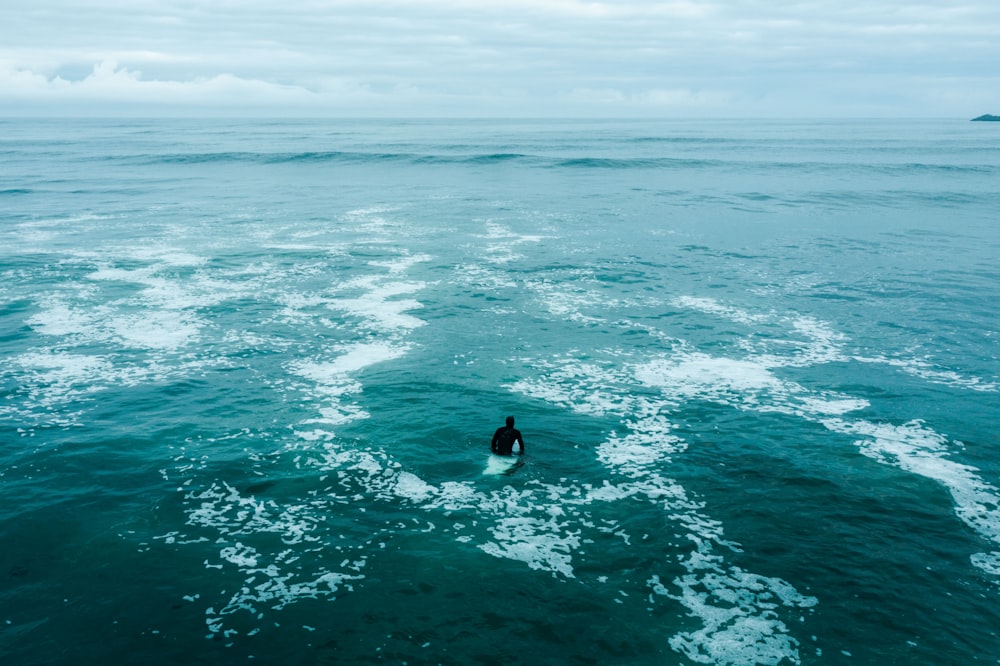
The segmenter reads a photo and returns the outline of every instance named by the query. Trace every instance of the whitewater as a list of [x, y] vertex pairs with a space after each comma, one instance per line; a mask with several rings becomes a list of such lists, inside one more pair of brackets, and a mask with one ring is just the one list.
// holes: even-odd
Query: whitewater
[[[0, 577], [0, 655], [5, 663], [781, 664], [1000, 664], [1000, 489], [998, 300], [1000, 296], [1000, 135], [989, 124], [952, 120], [891, 121], [100, 120], [0, 119]], [[492, 473], [488, 440], [509, 414], [524, 434], [527, 453], [509, 474]]]

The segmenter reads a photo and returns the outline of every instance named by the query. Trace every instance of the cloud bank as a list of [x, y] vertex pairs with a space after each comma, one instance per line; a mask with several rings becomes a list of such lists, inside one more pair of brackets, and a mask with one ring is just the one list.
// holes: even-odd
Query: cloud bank
[[38, 0], [6, 9], [0, 35], [0, 114], [160, 114], [542, 116], [966, 116], [1000, 109], [1000, 88], [995, 63], [1000, 61], [1000, 6], [983, 1], [902, 6], [884, 1], [650, 1], [590, 2], [582, 0], [398, 0], [378, 3], [347, 0], [138, 1], [125, 6], [103, 0]]

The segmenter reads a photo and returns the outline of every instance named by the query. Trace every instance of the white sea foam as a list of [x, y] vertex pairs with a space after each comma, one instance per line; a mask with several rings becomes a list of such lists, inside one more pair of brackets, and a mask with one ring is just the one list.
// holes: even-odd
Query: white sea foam
[[386, 214], [394, 212], [398, 209], [392, 207], [376, 206], [351, 210], [344, 214], [348, 219], [353, 227], [366, 233], [368, 242], [379, 243], [378, 236], [387, 236], [402, 226], [400, 222], [392, 221]]
[[[315, 294], [307, 294], [293, 292], [277, 295], [275, 301], [283, 307], [277, 320], [290, 324], [296, 325], [313, 321], [317, 318], [314, 312], [307, 312], [307, 310], [314, 310], [318, 308], [324, 308], [329, 299]], [[330, 328], [334, 327], [331, 321]]]
[[[151, 255], [137, 251], [139, 259], [152, 259], [158, 262], [138, 268], [126, 269], [107, 263], [104, 257], [98, 258], [98, 268], [87, 276], [91, 282], [123, 282], [143, 286], [136, 296], [111, 304], [121, 309], [157, 310], [178, 311], [213, 307], [231, 298], [244, 296], [259, 286], [245, 280], [219, 279], [204, 271], [199, 271], [180, 279], [172, 273], [179, 268], [199, 267], [208, 262], [202, 258], [181, 252], [155, 253]], [[237, 277], [253, 277], [258, 274], [251, 269], [244, 269]], [[127, 260], [135, 260], [137, 256], [127, 256]]]
[[[188, 522], [191, 526], [216, 530], [219, 535], [216, 542], [222, 544], [218, 554], [221, 561], [234, 567], [245, 576], [245, 582], [217, 613], [213, 607], [206, 611], [210, 633], [215, 634], [225, 631], [225, 616], [243, 611], [261, 617], [264, 608], [279, 610], [302, 599], [312, 599], [332, 595], [342, 588], [351, 589], [351, 581], [363, 580], [364, 576], [358, 574], [365, 564], [365, 558], [346, 560], [341, 566], [355, 573], [332, 571], [320, 564], [320, 569], [310, 571], [295, 563], [301, 558], [291, 548], [276, 553], [272, 550], [264, 552], [243, 542], [263, 534], [275, 534], [288, 546], [319, 541], [313, 534], [322, 522], [321, 515], [325, 502], [318, 506], [301, 504], [282, 506], [273, 501], [262, 501], [244, 494], [226, 483], [213, 485], [204, 491], [191, 493], [186, 497], [199, 505], [188, 511]], [[206, 561], [207, 568], [219, 566]]]
[[129, 253], [132, 258], [171, 267], [195, 267], [203, 265], [207, 262], [206, 258], [190, 253], [183, 249], [165, 246], [154, 246], [148, 247], [138, 246], [129, 249]]
[[827, 416], [842, 415], [854, 411], [866, 409], [870, 404], [869, 400], [858, 398], [843, 398], [811, 396], [807, 395], [797, 398], [801, 409], [794, 412], [818, 416]]
[[399, 473], [396, 477], [395, 484], [395, 493], [399, 496], [414, 502], [421, 502], [429, 499], [435, 495], [435, 488], [425, 482], [413, 473], [404, 471]]
[[755, 411], [784, 413], [820, 423], [835, 432], [863, 436], [858, 442], [859, 451], [876, 460], [937, 481], [949, 490], [956, 504], [956, 515], [985, 537], [1000, 545], [1000, 490], [982, 479], [977, 469], [951, 460], [953, 450], [946, 437], [927, 428], [919, 422], [896, 425], [842, 419], [848, 413], [866, 408], [869, 403], [864, 399], [810, 392], [794, 382], [779, 381], [765, 366], [749, 361], [707, 357], [698, 353], [694, 359], [660, 360], [636, 365], [636, 376], [643, 384], [660, 388], [669, 402], [685, 399], [703, 399]]
[[374, 287], [360, 297], [332, 299], [327, 302], [327, 307], [354, 315], [359, 317], [376, 330], [390, 332], [402, 329], [411, 329], [423, 326], [425, 322], [406, 312], [423, 307], [421, 303], [413, 299], [394, 299], [398, 296], [418, 291], [426, 285], [421, 282], [395, 282]]
[[[717, 549], [739, 551], [739, 546], [725, 539], [721, 523], [702, 514], [700, 504], [691, 500], [680, 485], [660, 474], [672, 455], [683, 451], [687, 445], [671, 433], [671, 426], [664, 413], [676, 403], [637, 397], [627, 400], [602, 400], [604, 414], [621, 414], [625, 436], [614, 433], [597, 448], [598, 459], [614, 473], [633, 480], [622, 484], [607, 483], [586, 493], [587, 501], [615, 501], [639, 495], [661, 504], [666, 517], [684, 531], [693, 548], [681, 560], [688, 573], [673, 580], [675, 595], [654, 576], [653, 592], [677, 600], [703, 623], [699, 630], [679, 633], [670, 640], [671, 647], [696, 662], [725, 664], [799, 662], [798, 641], [792, 637], [777, 611], [778, 606], [809, 608], [817, 604], [817, 599], [799, 594], [788, 582], [747, 572], [735, 566], [727, 566]], [[734, 365], [729, 361], [720, 362], [704, 355], [694, 354], [679, 363], [637, 365], [636, 378], [655, 386], [671, 387], [671, 395], [685, 395], [685, 383], [693, 383], [695, 395], [718, 395], [720, 383], [724, 393], [781, 389], [780, 382], [759, 364], [736, 364], [736, 380], [729, 377], [720, 369]], [[592, 364], [581, 364], [565, 358], [560, 368], [558, 358], [544, 378], [516, 382], [511, 388], [535, 397], [546, 398], [582, 414], [594, 413], [593, 402], [586, 397], [594, 391], [629, 380], [627, 374]], [[636, 391], [625, 389], [624, 393], [636, 396]], [[499, 554], [511, 555], [497, 548]]]
[[359, 406], [342, 402], [345, 396], [361, 393], [364, 387], [354, 375], [373, 365], [390, 361], [404, 356], [408, 350], [407, 346], [382, 342], [373, 342], [342, 346], [342, 353], [330, 361], [298, 361], [289, 365], [289, 371], [313, 382], [315, 387], [306, 391], [323, 401], [318, 407], [322, 418], [312, 419], [306, 423], [324, 423], [336, 425], [359, 419], [368, 418], [369, 414]]
[[[878, 461], [936, 481], [949, 490], [955, 502], [957, 516], [981, 535], [995, 544], [1000, 545], [1000, 490], [980, 477], [976, 468], [950, 459], [951, 452], [947, 438], [928, 428], [919, 420], [900, 425], [881, 424], [864, 421], [846, 421], [838, 419], [826, 419], [821, 422], [834, 432], [863, 437], [856, 442], [861, 452]], [[993, 568], [986, 559], [975, 557], [972, 561], [986, 564], [988, 572]]]
[[803, 367], [842, 361], [846, 358], [843, 351], [843, 345], [847, 337], [834, 330], [827, 324], [811, 317], [793, 317], [791, 321], [792, 328], [805, 340], [789, 341], [788, 346], [794, 351], [789, 355], [765, 355], [760, 358], [761, 362], [773, 367]]
[[62, 218], [45, 218], [22, 221], [16, 223], [16, 240], [20, 243], [40, 243], [39, 249], [25, 247], [25, 251], [36, 252], [46, 251], [50, 248], [52, 240], [57, 238], [66, 229], [75, 227], [82, 222], [89, 222], [113, 219], [112, 216], [86, 213], [88, 214], [73, 215]]
[[[734, 360], [686, 350], [681, 345], [672, 355], [637, 363], [578, 361], [572, 355], [533, 363], [544, 375], [517, 381], [511, 389], [586, 414], [619, 416], [622, 426], [596, 448], [597, 459], [622, 480], [593, 487], [557, 486], [528, 482], [523, 488], [484, 492], [470, 482], [431, 484], [401, 467], [383, 452], [342, 449], [328, 431], [303, 431], [303, 441], [322, 444], [323, 454], [303, 462], [338, 474], [344, 493], [341, 500], [330, 495], [329, 503], [362, 498], [400, 502], [423, 511], [466, 512], [473, 518], [448, 527], [456, 542], [474, 547], [487, 555], [524, 563], [527, 567], [563, 578], [577, 577], [575, 562], [590, 530], [616, 535], [629, 545], [629, 534], [613, 526], [595, 525], [582, 512], [592, 504], [640, 499], [660, 503], [666, 517], [692, 545], [680, 560], [687, 572], [669, 582], [651, 583], [653, 596], [673, 599], [700, 621], [702, 627], [674, 635], [669, 645], [695, 662], [725, 664], [798, 662], [799, 643], [791, 634], [783, 618], [791, 608], [810, 608], [817, 603], [780, 579], [761, 576], [726, 563], [725, 552], [739, 552], [740, 546], [725, 539], [722, 525], [704, 514], [702, 505], [690, 498], [681, 486], [661, 474], [672, 458], [688, 446], [674, 435], [667, 415], [683, 399], [704, 399], [760, 411], [777, 410], [826, 424], [833, 430], [868, 432], [843, 416], [868, 405], [863, 399], [805, 390], [801, 385], [779, 379], [774, 369], [788, 364], [769, 355]], [[397, 357], [406, 351], [395, 341], [341, 348], [342, 355], [328, 362], [301, 362], [292, 369], [316, 384], [316, 391], [336, 398], [362, 389], [354, 375], [373, 364]], [[804, 319], [794, 329], [806, 339], [802, 345], [791, 345], [794, 362], [823, 362], [840, 354], [837, 335]], [[981, 507], [992, 493], [958, 467], [936, 477], [955, 488], [983, 492]], [[902, 450], [882, 444], [871, 449], [897, 465]], [[999, 566], [990, 554], [977, 554], [972, 561], [983, 568]], [[261, 526], [280, 523], [275, 515], [260, 514], [259, 503], [254, 511]], [[918, 455], [907, 464], [914, 471], [930, 461]], [[299, 589], [306, 595], [316, 593], [306, 580]], [[932, 454], [946, 451], [946, 441], [940, 440], [941, 449], [925, 446]], [[305, 506], [303, 515], [313, 515], [322, 505]], [[659, 397], [648, 397], [648, 388], [660, 391]], [[244, 598], [239, 603], [252, 605], [260, 601]], [[253, 556], [236, 550], [234, 558]], [[245, 516], [245, 526], [259, 524]]]
[[955, 371], [936, 367], [924, 360], [892, 358], [883, 355], [873, 357], [849, 354], [843, 349], [847, 338], [828, 324], [813, 317], [801, 316], [787, 317], [775, 313], [755, 314], [719, 302], [714, 299], [684, 296], [674, 299], [674, 305], [715, 315], [743, 324], [758, 325], [790, 324], [792, 329], [802, 336], [802, 340], [771, 341], [771, 344], [779, 344], [794, 351], [783, 354], [757, 354], [755, 360], [768, 368], [781, 367], [801, 367], [848, 360], [864, 363], [889, 365], [909, 374], [931, 382], [982, 392], [1000, 392], [1000, 386], [997, 382], [976, 377], [966, 377]]
[[[587, 539], [586, 530], [615, 536], [628, 545], [631, 537], [617, 524], [594, 524], [585, 508], [593, 504], [641, 499], [662, 504], [666, 518], [688, 534], [694, 548], [684, 561], [689, 573], [673, 582], [676, 599], [703, 622], [704, 630], [677, 635], [671, 644], [682, 653], [697, 654], [709, 645], [719, 659], [726, 658], [719, 641], [739, 641], [739, 654], [765, 658], [779, 653], [796, 662], [795, 644], [775, 609], [774, 599], [785, 597], [789, 605], [808, 607], [810, 598], [796, 597], [786, 583], [727, 567], [716, 549], [737, 549], [723, 538], [721, 525], [701, 514], [700, 504], [689, 499], [681, 487], [658, 472], [686, 445], [672, 434], [662, 402], [643, 397], [615, 397], [616, 388], [633, 377], [629, 371], [613, 364], [580, 364], [569, 358], [549, 363], [549, 377], [518, 385], [526, 390], [548, 395], [582, 413], [597, 412], [619, 414], [626, 434], [612, 436], [598, 448], [598, 458], [623, 480], [596, 486], [555, 485], [529, 481], [520, 488], [509, 486], [485, 492], [471, 482], [445, 482], [437, 486], [402, 468], [383, 451], [346, 448], [326, 431], [303, 431], [302, 439], [320, 448], [304, 449], [302, 463], [337, 477], [339, 491], [300, 505], [282, 505], [245, 495], [225, 483], [191, 495], [190, 523], [215, 528], [226, 542], [222, 559], [247, 573], [247, 584], [220, 612], [210, 614], [213, 633], [224, 631], [226, 614], [242, 611], [255, 612], [261, 605], [272, 604], [276, 609], [297, 599], [331, 593], [316, 581], [341, 575], [333, 571], [292, 584], [280, 563], [264, 563], [259, 553], [241, 547], [247, 534], [275, 533], [291, 544], [320, 538], [321, 522], [316, 519], [329, 507], [364, 499], [402, 502], [419, 510], [469, 513], [472, 520], [450, 523], [456, 543], [472, 546], [487, 555], [515, 561], [560, 578], [576, 578], [574, 560]], [[397, 348], [382, 346], [362, 352], [360, 347], [330, 363], [302, 363], [296, 366], [301, 375], [336, 393], [346, 386], [344, 378], [370, 365], [373, 359], [396, 356]], [[599, 387], [605, 396], [595, 401], [586, 395]], [[624, 603], [626, 592], [615, 602]]]
[[[28, 395], [27, 405], [47, 410], [88, 400], [95, 393], [104, 389], [110, 380], [120, 375], [109, 361], [101, 357], [63, 352], [31, 352], [14, 357], [10, 362], [21, 371], [20, 383], [22, 388]], [[62, 421], [66, 424], [75, 422], [77, 414], [67, 414]]]
[[547, 372], [548, 376], [540, 378], [527, 378], [513, 382], [509, 387], [513, 391], [584, 413], [599, 416], [607, 414], [629, 414], [635, 399], [631, 392], [623, 390], [629, 381], [618, 365], [577, 362], [570, 356], [552, 361], [537, 359], [525, 359], [525, 362]]
[[669, 393], [680, 398], [722, 396], [742, 396], [744, 400], [750, 394], [783, 392], [785, 386], [763, 365], [754, 361], [711, 356], [701, 353], [694, 353], [671, 359], [660, 359], [637, 365], [635, 371], [636, 379], [646, 386], [667, 388]]
[[934, 383], [981, 392], [1000, 392], [1000, 384], [977, 377], [965, 377], [954, 371], [937, 368], [927, 362], [915, 359], [893, 359], [885, 356], [871, 357], [854, 356], [854, 360], [864, 363], [889, 365], [909, 374]]
[[569, 578], [574, 577], [571, 562], [571, 551], [579, 547], [580, 540], [578, 535], [568, 531], [566, 523], [557, 521], [555, 518], [545, 519], [523, 516], [501, 517], [490, 529], [495, 540], [478, 546], [485, 552], [491, 555], [524, 562], [532, 569], [539, 569], [562, 575]]
[[280, 506], [272, 502], [266, 502], [242, 493], [234, 487], [222, 482], [199, 492], [189, 492], [186, 499], [198, 502], [198, 507], [188, 512], [188, 524], [214, 528], [224, 535], [271, 533], [278, 535], [286, 545], [317, 541], [316, 537], [312, 534], [319, 519], [304, 505]]
[[496, 239], [509, 238], [513, 237], [512, 231], [508, 227], [495, 223], [491, 222], [486, 224], [486, 232], [485, 237], [491, 239]]
[[995, 551], [987, 553], [979, 553], [972, 555], [970, 559], [974, 566], [993, 576], [1000, 578], [1000, 552]]
[[[655, 574], [649, 583], [653, 596], [677, 601], [702, 626], [671, 637], [670, 646], [695, 662], [724, 664], [798, 662], [798, 646], [783, 618], [790, 608], [810, 608], [817, 603], [780, 579], [761, 576], [727, 563], [725, 556], [741, 549], [725, 538], [723, 525], [704, 514], [704, 507], [662, 471], [689, 445], [674, 435], [668, 415], [682, 400], [703, 399], [760, 411], [775, 409], [830, 424], [851, 422], [839, 417], [868, 405], [863, 399], [809, 391], [797, 384], [779, 379], [775, 369], [790, 364], [825, 362], [840, 355], [838, 335], [816, 322], [800, 318], [791, 326], [805, 341], [789, 345], [792, 361], [765, 354], [741, 359], [715, 357], [678, 346], [668, 355], [633, 363], [608, 349], [609, 360], [580, 362], [572, 354], [532, 363], [543, 375], [519, 380], [510, 389], [585, 414], [617, 417], [621, 426], [596, 447], [596, 457], [614, 477], [599, 485], [550, 485], [531, 481], [486, 492], [472, 482], [429, 483], [382, 451], [345, 448], [329, 430], [301, 428], [296, 466], [331, 475], [334, 485], [326, 494], [298, 504], [259, 499], [223, 484], [190, 495], [189, 524], [219, 532], [220, 561], [245, 573], [247, 583], [218, 613], [211, 613], [213, 633], [224, 631], [226, 614], [268, 606], [280, 608], [301, 598], [325, 597], [359, 579], [360, 563], [346, 571], [293, 571], [281, 560], [268, 558], [247, 544], [253, 535], [274, 534], [290, 545], [329, 541], [320, 517], [332, 508], [373, 501], [391, 501], [419, 511], [469, 514], [469, 520], [451, 521], [446, 529], [458, 543], [563, 579], [575, 578], [582, 548], [597, 533], [615, 537], [629, 547], [633, 538], [618, 525], [595, 523], [587, 508], [594, 504], [641, 500], [661, 505], [665, 519], [690, 546], [679, 559], [686, 573], [664, 583]], [[400, 358], [410, 350], [402, 336], [414, 326], [406, 313], [420, 304], [398, 298], [423, 287], [423, 283], [392, 281], [369, 276], [348, 286], [368, 291], [356, 299], [288, 298], [292, 311], [322, 306], [355, 315], [384, 339], [334, 347], [332, 358], [297, 361], [287, 366], [292, 373], [313, 383], [306, 391], [321, 399], [318, 422], [339, 423], [365, 415], [359, 406], [340, 404], [344, 397], [364, 390], [358, 375], [373, 365]], [[591, 295], [582, 291], [565, 302], [564, 318], [591, 304]], [[990, 492], [951, 468], [951, 485]], [[403, 273], [413, 262], [377, 262], [391, 274]], [[980, 567], [999, 566], [991, 555], [979, 554]], [[884, 458], [901, 452], [882, 445], [879, 449]], [[435, 529], [437, 522], [421, 523], [420, 529]]]
[[569, 289], [544, 282], [531, 282], [527, 286], [538, 294], [550, 313], [558, 317], [585, 324], [594, 324], [602, 322], [603, 318], [584, 314], [581, 309], [588, 308], [597, 308], [604, 309], [609, 307], [600, 294], [580, 288]]
[[145, 284], [152, 280], [158, 268], [151, 266], [135, 269], [125, 269], [107, 265], [100, 267], [86, 277], [90, 280], [108, 282], [123, 282]]
[[755, 357], [740, 359], [712, 356], [699, 352], [680, 351], [669, 356], [633, 364], [635, 379], [645, 386], [660, 389], [664, 398], [674, 403], [695, 399], [706, 400], [747, 410], [782, 413], [811, 419], [832, 415], [838, 415], [866, 408], [870, 403], [865, 399], [829, 392], [812, 392], [795, 382], [779, 379], [772, 369], [774, 364]]
[[[770, 345], [779, 345], [788, 351], [782, 354], [764, 353], [756, 355], [755, 361], [766, 367], [802, 367], [844, 360], [843, 344], [846, 340], [845, 336], [832, 328], [826, 323], [811, 317], [803, 316], [787, 317], [773, 313], [757, 314], [721, 303], [714, 299], [684, 296], [674, 299], [673, 304], [678, 307], [695, 310], [716, 316], [757, 329], [763, 326], [791, 325], [791, 330], [800, 335], [800, 339], [770, 340]], [[745, 343], [752, 348], [754, 342], [748, 338]]]
[[493, 222], [486, 223], [486, 231], [485, 238], [493, 240], [505, 240], [512, 244], [525, 243], [536, 243], [548, 237], [547, 236], [535, 234], [526, 234], [514, 232], [510, 227]]
[[798, 649], [801, 643], [789, 635], [788, 628], [775, 611], [780, 607], [810, 608], [816, 605], [817, 599], [802, 595], [785, 581], [749, 573], [734, 566], [725, 571], [698, 561], [689, 561], [684, 564], [693, 572], [677, 578], [673, 583], [681, 589], [680, 595], [669, 594], [664, 586], [655, 581], [650, 584], [655, 593], [664, 594], [685, 606], [691, 615], [700, 619], [704, 625], [698, 630], [679, 633], [670, 639], [671, 647], [696, 663], [715, 664], [722, 666], [741, 666], [745, 664], [777, 665], [788, 662], [800, 663]]
[[645, 399], [638, 402], [640, 417], [636, 419], [626, 419], [623, 424], [629, 429], [624, 437], [612, 432], [608, 438], [597, 447], [597, 457], [600, 462], [619, 473], [630, 478], [641, 478], [649, 476], [652, 471], [669, 462], [672, 455], [684, 451], [687, 447], [685, 442], [671, 433], [672, 427], [666, 416], [658, 412], [658, 406]]
[[[522, 491], [506, 485], [502, 490], [486, 493], [479, 491], [470, 483], [447, 482], [437, 487], [426, 484], [404, 471], [401, 486], [397, 486], [397, 494], [416, 502], [425, 510], [468, 511], [477, 516], [477, 522], [487, 522], [490, 538], [477, 544], [479, 549], [491, 556], [523, 562], [533, 569], [547, 571], [556, 576], [573, 577], [572, 553], [581, 546], [579, 527], [565, 517], [567, 507], [589, 502], [579, 488], [571, 489], [534, 483]], [[463, 543], [473, 542], [479, 539], [460, 534], [456, 539]]]
[[43, 310], [31, 316], [27, 321], [39, 334], [54, 336], [68, 337], [79, 343], [112, 343], [128, 347], [167, 351], [175, 351], [196, 341], [205, 323], [193, 313], [181, 310], [164, 310], [133, 307], [118, 309], [108, 306], [85, 309], [72, 307], [58, 300], [47, 302]]
[[420, 263], [425, 263], [432, 260], [431, 255], [421, 254], [416, 255], [407, 255], [390, 260], [368, 262], [373, 266], [386, 268], [390, 275], [396, 275], [406, 272], [414, 266]]
[[97, 375], [102, 376], [108, 375], [111, 364], [102, 357], [62, 352], [29, 352], [15, 357], [12, 361], [22, 368], [46, 372], [48, 381], [54, 384], [69, 383]]
[[204, 322], [192, 313], [168, 310], [154, 310], [140, 313], [120, 314], [110, 318], [107, 323], [107, 330], [113, 337], [124, 345], [155, 350], [176, 351], [197, 341]]
[[509, 227], [492, 222], [487, 224], [485, 238], [496, 242], [490, 243], [486, 246], [481, 257], [481, 261], [495, 265], [501, 266], [516, 262], [525, 256], [514, 249], [520, 244], [541, 242], [546, 236], [537, 235], [519, 234], [512, 231]]
[[[417, 300], [395, 298], [424, 288], [424, 282], [391, 281], [386, 283], [383, 276], [366, 276], [345, 284], [342, 288], [365, 289], [365, 294], [352, 298], [320, 299], [316, 297], [286, 298], [286, 313], [294, 313], [295, 309], [323, 304], [329, 309], [344, 312], [359, 317], [366, 327], [384, 338], [340, 346], [334, 350], [341, 353], [333, 360], [318, 360], [298, 361], [289, 365], [290, 371], [313, 382], [316, 386], [310, 391], [324, 402], [319, 407], [320, 417], [306, 422], [337, 425], [369, 416], [368, 412], [357, 405], [343, 403], [341, 399], [346, 395], [361, 393], [362, 385], [354, 375], [373, 365], [397, 359], [409, 352], [409, 345], [401, 341], [406, 333], [425, 324], [421, 319], [405, 313], [423, 306]], [[390, 274], [397, 275], [418, 263], [430, 259], [425, 254], [372, 264], [388, 269]]]
[[[956, 515], [980, 534], [994, 543], [1000, 544], [1000, 490], [981, 478], [976, 468], [951, 460], [954, 451], [946, 437], [915, 421], [900, 425], [871, 423], [863, 420], [851, 421], [841, 417], [869, 406], [868, 400], [849, 396], [810, 392], [797, 383], [779, 380], [771, 370], [780, 367], [813, 365], [847, 359], [842, 347], [844, 337], [824, 323], [808, 317], [790, 319], [794, 329], [807, 339], [787, 357], [766, 354], [742, 359], [709, 356], [701, 353], [680, 353], [672, 357], [636, 364], [636, 378], [645, 385], [660, 388], [668, 399], [705, 399], [745, 409], [785, 413], [821, 423], [832, 431], [864, 437], [856, 442], [862, 453], [878, 461], [939, 482], [949, 490], [956, 504]], [[953, 373], [933, 371], [916, 361], [893, 361], [880, 357], [853, 359], [869, 363], [886, 363], [930, 380], [978, 390], [993, 390], [994, 386], [976, 379], [963, 379]], [[697, 301], [696, 305], [705, 311], [743, 319], [739, 313], [734, 314], [710, 302]], [[993, 571], [992, 559], [976, 556], [971, 561], [988, 572]]]
[[461, 284], [487, 291], [497, 291], [516, 288], [518, 283], [507, 272], [493, 269], [480, 264], [463, 264], [455, 267], [453, 280]]
[[28, 318], [26, 323], [41, 335], [82, 338], [86, 341], [97, 341], [107, 337], [107, 333], [101, 330], [99, 324], [101, 317], [101, 311], [85, 312], [71, 307], [65, 303], [57, 300], [50, 300], [42, 304], [44, 309]]
[[[115, 364], [110, 357], [76, 353], [68, 351], [47, 350], [30, 352], [13, 357], [8, 367], [19, 371], [18, 382], [25, 397], [18, 412], [23, 418], [64, 426], [75, 425], [83, 413], [87, 403], [96, 398], [96, 394], [112, 387], [132, 387], [151, 380], [164, 381], [173, 377], [186, 376], [195, 371], [203, 370], [208, 363], [196, 360], [165, 366], [155, 362], [136, 364]], [[71, 406], [72, 411], [67, 411], [67, 406]]]
[[241, 543], [237, 542], [236, 544], [222, 548], [220, 552], [220, 557], [229, 562], [243, 568], [256, 567], [258, 563], [258, 555], [255, 549], [245, 546]]
[[347, 345], [340, 348], [341, 354], [331, 361], [324, 363], [315, 363], [311, 362], [295, 364], [298, 373], [321, 384], [329, 384], [338, 385], [342, 383], [343, 376], [360, 371], [373, 365], [397, 359], [406, 354], [408, 350], [407, 346], [384, 342], [372, 342]]
[[672, 302], [675, 306], [684, 309], [691, 309], [723, 317], [738, 323], [748, 325], [756, 325], [764, 322], [768, 319], [768, 315], [752, 314], [744, 310], [730, 306], [726, 306], [714, 299], [688, 296], [676, 297]]

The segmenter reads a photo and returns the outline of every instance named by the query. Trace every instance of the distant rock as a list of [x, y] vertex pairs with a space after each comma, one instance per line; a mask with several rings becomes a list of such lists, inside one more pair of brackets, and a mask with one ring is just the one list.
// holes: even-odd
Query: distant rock
[[985, 114], [978, 117], [972, 119], [972, 121], [1000, 121], [1000, 116], [988, 114]]

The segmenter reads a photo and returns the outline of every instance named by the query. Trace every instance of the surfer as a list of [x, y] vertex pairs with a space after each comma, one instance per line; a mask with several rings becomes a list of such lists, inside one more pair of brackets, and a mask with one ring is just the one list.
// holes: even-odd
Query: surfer
[[516, 441], [520, 447], [519, 454], [523, 454], [525, 449], [521, 432], [514, 427], [515, 420], [513, 416], [506, 417], [506, 425], [501, 427], [496, 430], [491, 442], [491, 449], [494, 454], [503, 455], [511, 455], [513, 452], [513, 446]]

